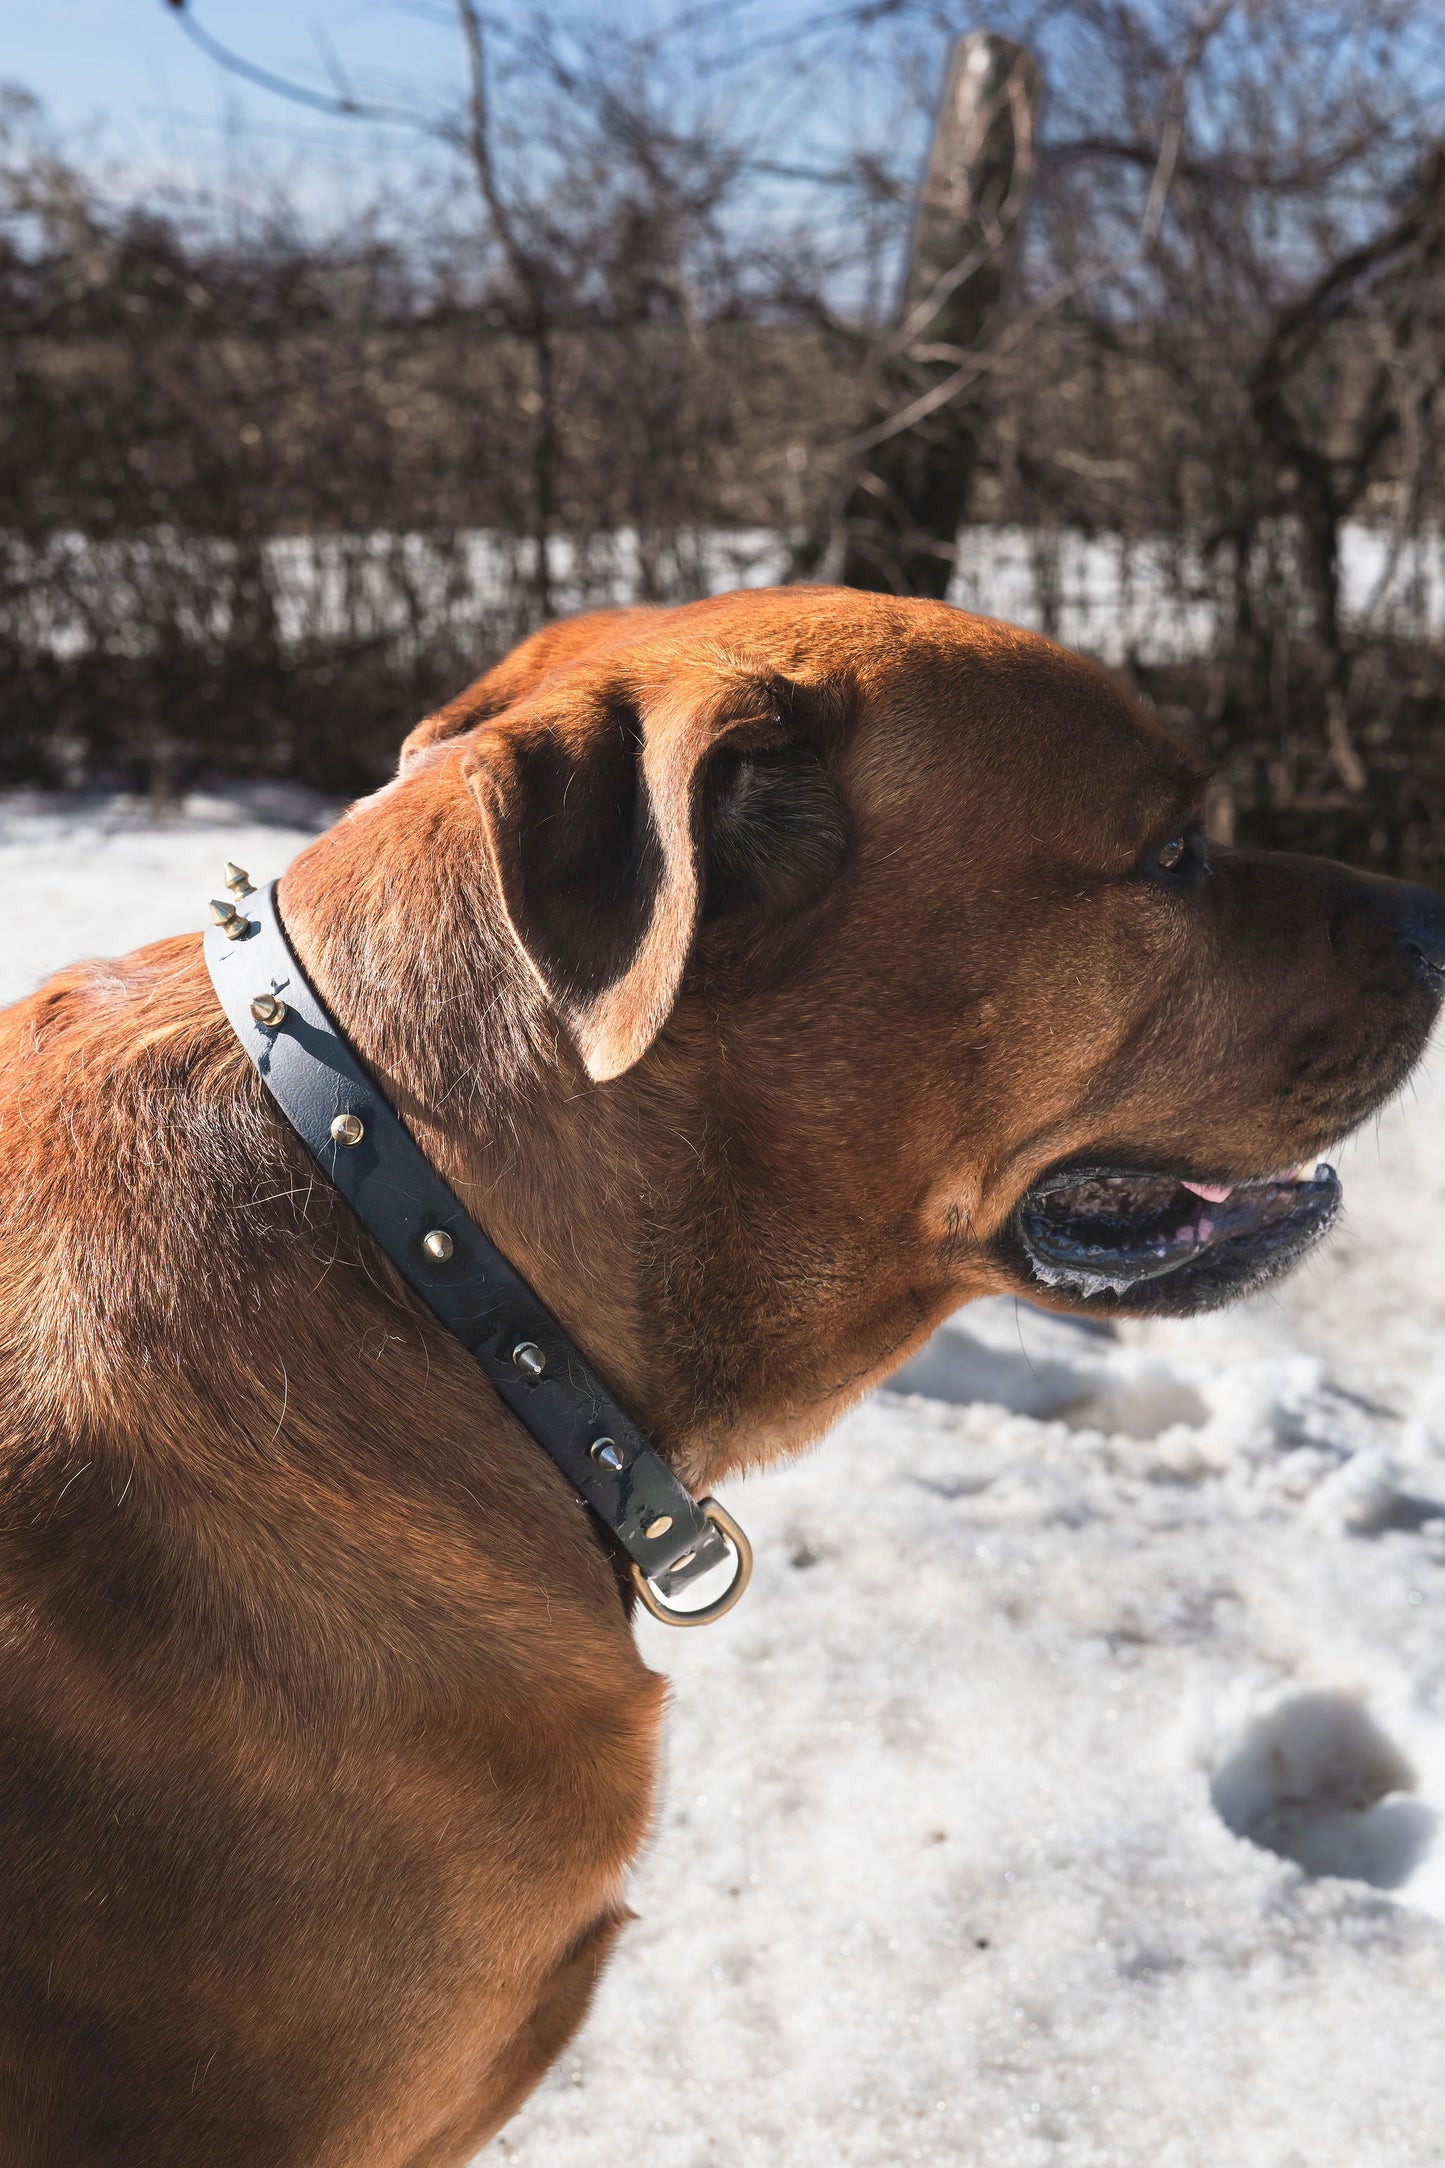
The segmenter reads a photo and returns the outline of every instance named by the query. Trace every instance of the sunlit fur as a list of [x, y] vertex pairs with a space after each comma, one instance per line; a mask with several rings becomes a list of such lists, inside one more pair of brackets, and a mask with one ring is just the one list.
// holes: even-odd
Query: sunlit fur
[[[400, 777], [304, 852], [281, 886], [282, 910], [312, 980], [439, 1168], [695, 1485], [808, 1440], [967, 1297], [1020, 1284], [1001, 1232], [1042, 1169], [1089, 1149], [1241, 1180], [1298, 1159], [1364, 1116], [1419, 1051], [1434, 1003], [1400, 963], [1388, 892], [1330, 867], [1225, 854], [1196, 894], [1174, 897], [1136, 873], [1199, 786], [1192, 760], [1094, 670], [1040, 640], [936, 606], [814, 588], [552, 626], [411, 737]], [[0, 2159], [14, 2168], [430, 2168], [463, 2163], [526, 2093], [577, 2023], [623, 1911], [622, 1880], [650, 1816], [662, 1690], [634, 1653], [614, 1564], [567, 1484], [405, 1290], [277, 1118], [215, 1004], [195, 936], [66, 972], [0, 1019], [0, 1713]]]

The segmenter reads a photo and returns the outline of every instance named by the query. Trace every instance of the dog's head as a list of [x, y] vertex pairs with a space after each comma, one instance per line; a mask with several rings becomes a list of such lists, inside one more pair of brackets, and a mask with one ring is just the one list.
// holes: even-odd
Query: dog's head
[[1090, 1313], [1192, 1311], [1224, 1301], [1289, 1266], [1331, 1221], [1339, 1185], [1315, 1160], [1396, 1089], [1426, 1043], [1445, 973], [1445, 899], [1316, 860], [1221, 848], [1205, 840], [1198, 763], [1096, 669], [1038, 638], [936, 605], [816, 589], [745, 595], [550, 632], [530, 669], [525, 648], [492, 679], [413, 735], [404, 767], [470, 793], [495, 909], [530, 999], [558, 1022], [568, 1118], [605, 1130], [609, 1172], [575, 1208], [589, 1226], [621, 1212], [675, 1429], [759, 1423], [802, 1435], [897, 1361], [958, 1301], [1003, 1289]]

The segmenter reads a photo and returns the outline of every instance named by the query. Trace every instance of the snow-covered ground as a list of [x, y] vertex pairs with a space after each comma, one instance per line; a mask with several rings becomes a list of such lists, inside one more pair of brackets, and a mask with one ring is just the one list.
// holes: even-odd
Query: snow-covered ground
[[[1341, 1156], [1350, 1216], [1332, 1243], [1280, 1291], [1213, 1319], [1100, 1333], [1004, 1303], [964, 1311], [891, 1391], [871, 1398], [806, 1461], [729, 1491], [758, 1548], [755, 1584], [738, 1612], [701, 1634], [641, 1625], [648, 1657], [674, 1681], [667, 1778], [656, 1833], [631, 1895], [637, 1912], [581, 2038], [486, 2157], [523, 2167], [845, 2168], [1439, 2168], [1445, 2154], [1445, 1469], [1445, 1063]], [[323, 813], [298, 795], [200, 803], [161, 827], [114, 802], [0, 801], [0, 865], [8, 898], [0, 998], [13, 998], [59, 961], [198, 922], [225, 856], [274, 873]]]

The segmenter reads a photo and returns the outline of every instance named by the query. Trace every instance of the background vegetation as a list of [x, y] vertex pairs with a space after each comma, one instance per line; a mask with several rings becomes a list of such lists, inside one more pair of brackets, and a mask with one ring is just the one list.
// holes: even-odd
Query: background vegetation
[[[1445, 76], [1432, 0], [1067, 0], [995, 9], [991, 26], [1028, 41], [1047, 86], [1032, 198], [1005, 303], [967, 351], [911, 350], [894, 322], [922, 150], [952, 35], [974, 26], [951, 9], [911, 4], [827, 7], [770, 32], [767, 13], [678, 15], [644, 38], [537, 11], [501, 32], [462, 0], [455, 106], [415, 116], [418, 192], [327, 232], [262, 192], [248, 209], [123, 196], [58, 152], [23, 95], [7, 98], [0, 141], [0, 777], [58, 785], [116, 781], [164, 796], [213, 771], [285, 775], [348, 792], [386, 773], [404, 727], [546, 615], [601, 599], [686, 597], [749, 576], [813, 576], [841, 562], [842, 526], [881, 411], [902, 416], [910, 366], [976, 440], [957, 583], [1005, 542], [1028, 562], [1045, 624], [1070, 632], [1062, 568], [1079, 555], [1145, 600], [1099, 616], [1106, 659], [1218, 761], [1220, 827], [1445, 880], [1445, 579], [1440, 394], [1445, 365]], [[803, 153], [778, 119], [778, 83], [833, 118]], [[341, 84], [289, 87], [351, 128], [377, 115]], [[1343, 578], [1348, 552], [1369, 556], [1368, 577]]]

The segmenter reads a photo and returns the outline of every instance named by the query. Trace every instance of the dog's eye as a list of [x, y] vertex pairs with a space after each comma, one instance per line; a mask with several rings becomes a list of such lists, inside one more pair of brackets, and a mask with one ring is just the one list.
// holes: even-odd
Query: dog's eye
[[1170, 887], [1189, 886], [1210, 871], [1206, 842], [1201, 824], [1195, 821], [1152, 849], [1145, 858], [1140, 869], [1146, 878], [1165, 881]]

